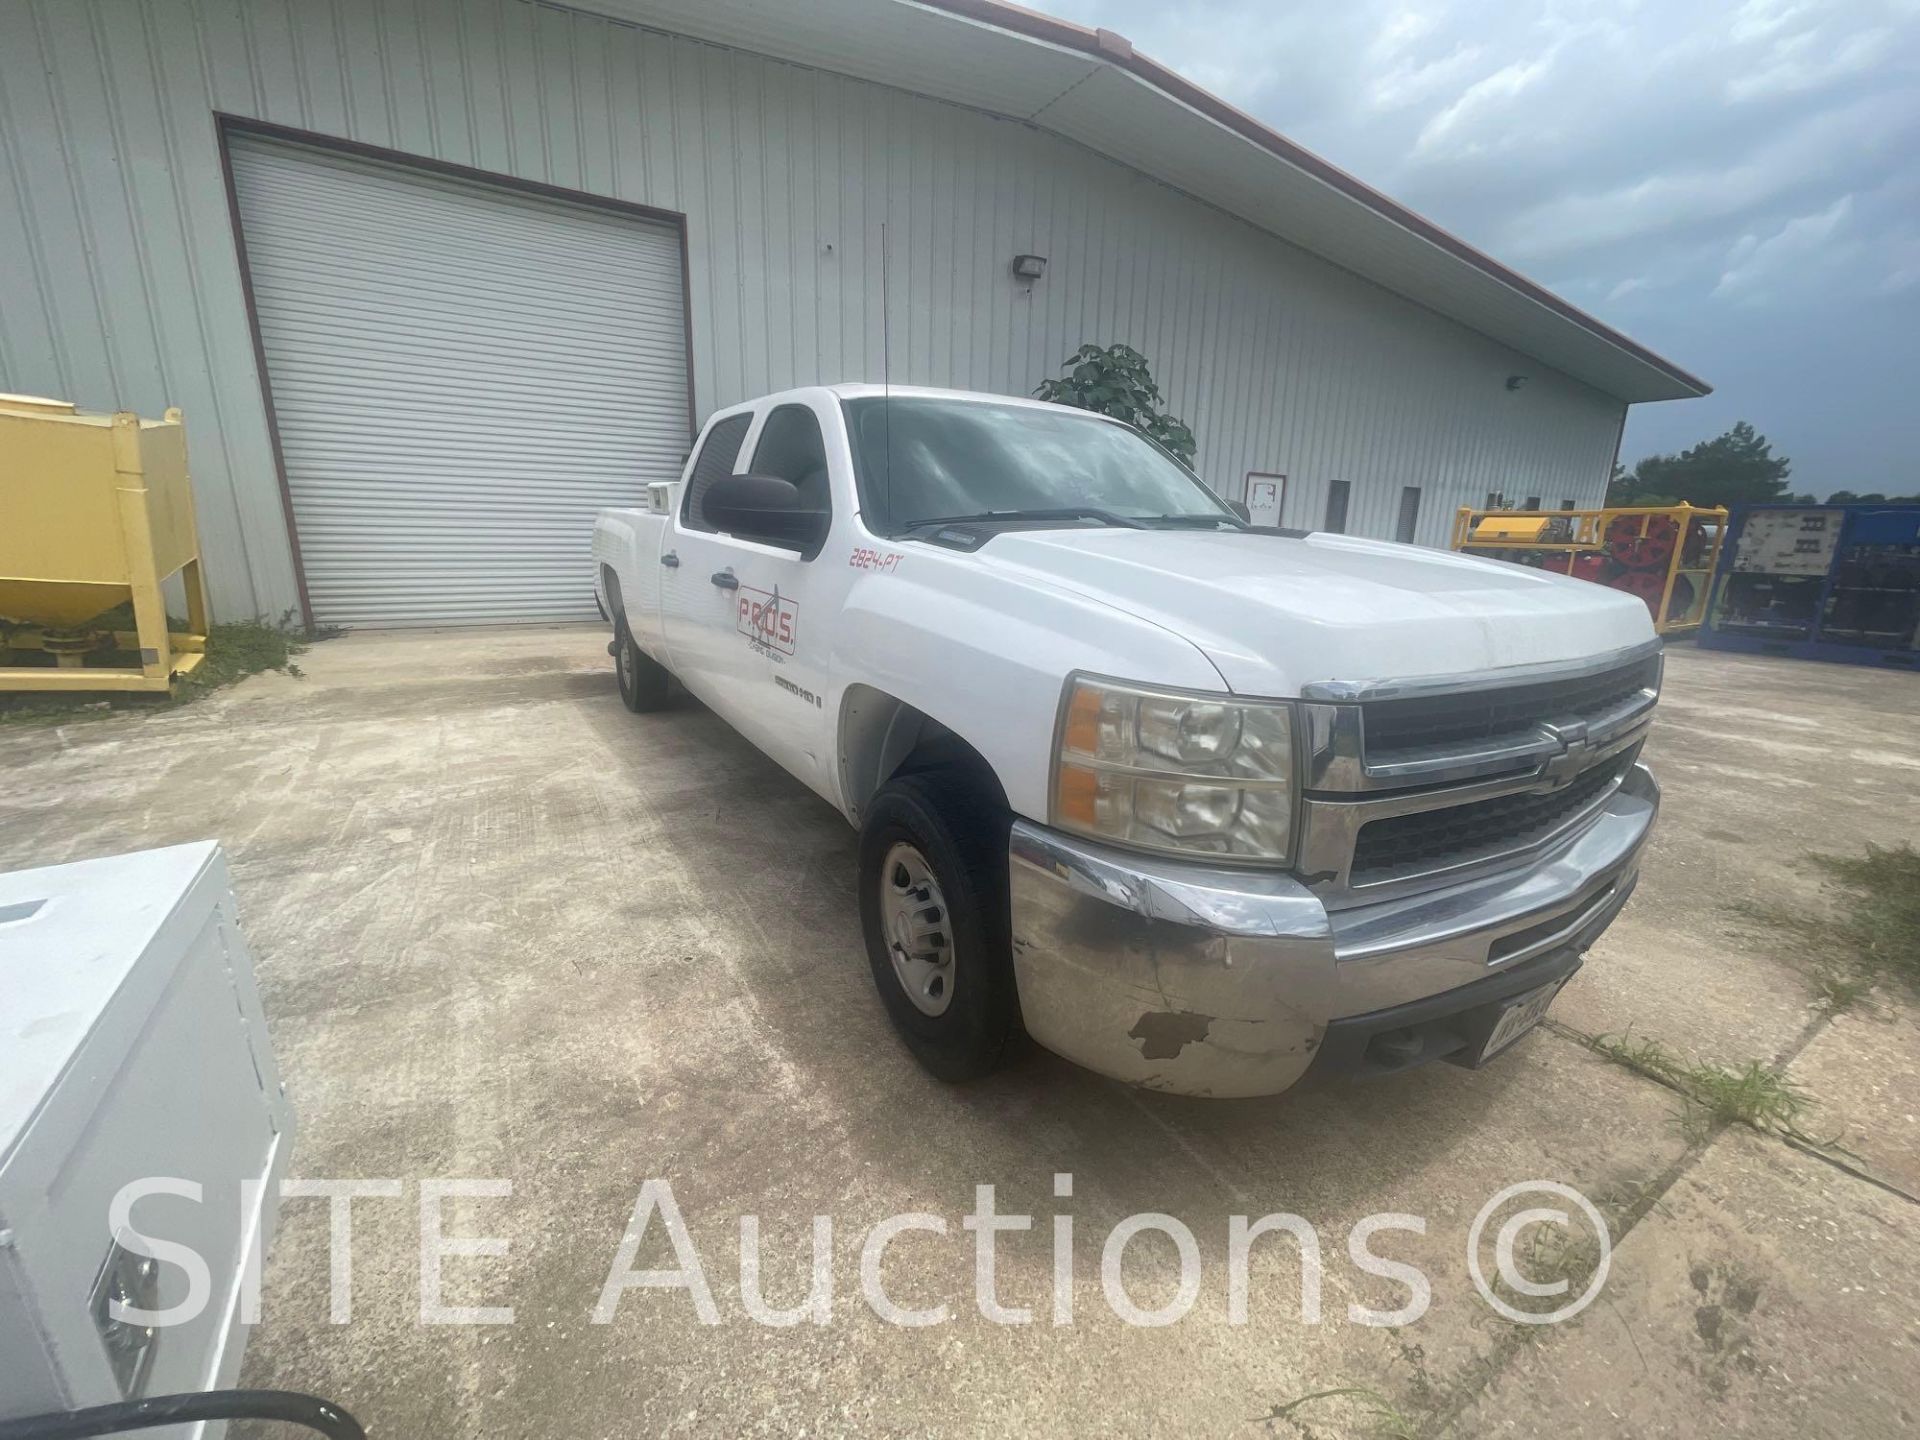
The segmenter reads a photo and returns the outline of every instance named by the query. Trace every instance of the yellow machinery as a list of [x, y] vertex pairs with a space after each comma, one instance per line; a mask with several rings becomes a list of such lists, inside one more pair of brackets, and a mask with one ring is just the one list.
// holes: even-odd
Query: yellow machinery
[[1699, 627], [1704, 614], [1711, 576], [1726, 532], [1727, 510], [1686, 506], [1626, 507], [1558, 512], [1458, 510], [1451, 548], [1466, 553], [1509, 560], [1585, 579], [1633, 594], [1647, 604], [1659, 634]]
[[[204, 660], [208, 615], [180, 410], [170, 408], [158, 422], [125, 412], [111, 415], [80, 413], [69, 402], [0, 394], [0, 690], [169, 691], [175, 679], [193, 670]], [[161, 583], [178, 573], [185, 592], [188, 633], [170, 633]], [[109, 612], [131, 603], [132, 630], [104, 623]]]

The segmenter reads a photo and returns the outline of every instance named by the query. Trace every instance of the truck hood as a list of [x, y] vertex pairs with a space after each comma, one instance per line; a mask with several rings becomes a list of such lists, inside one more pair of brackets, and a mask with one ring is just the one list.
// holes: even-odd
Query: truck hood
[[1329, 534], [1299, 538], [1270, 534], [1105, 528], [1014, 532], [998, 535], [976, 555], [988, 568], [1061, 586], [1181, 634], [1203, 651], [1235, 694], [1296, 697], [1304, 685], [1331, 680], [1355, 682], [1468, 673], [1593, 656], [1652, 639], [1650, 612], [1640, 600], [1599, 585], [1517, 565], [1417, 547]]

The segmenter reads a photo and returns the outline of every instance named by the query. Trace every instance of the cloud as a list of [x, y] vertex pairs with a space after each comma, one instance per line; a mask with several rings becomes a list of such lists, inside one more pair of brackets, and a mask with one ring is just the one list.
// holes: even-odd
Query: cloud
[[1751, 232], [1742, 236], [1728, 254], [1727, 265], [1711, 295], [1752, 302], [1764, 299], [1775, 284], [1785, 279], [1802, 285], [1809, 267], [1819, 268], [1834, 260], [1833, 238], [1844, 228], [1853, 210], [1853, 195], [1843, 196], [1821, 212], [1793, 218], [1764, 238]]
[[1483, 54], [1481, 47], [1462, 43], [1437, 58], [1417, 58], [1403, 53], [1390, 56], [1386, 64], [1369, 77], [1368, 98], [1372, 108], [1382, 111], [1419, 105], [1458, 91], [1464, 77], [1471, 75]]
[[1432, 153], [1449, 147], [1472, 154], [1506, 143], [1520, 143], [1520, 136], [1502, 122], [1510, 103], [1530, 90], [1550, 69], [1553, 57], [1549, 55], [1536, 59], [1512, 62], [1467, 86], [1458, 98], [1428, 121], [1415, 141], [1415, 153]]
[[1904, 476], [1920, 446], [1920, 414], [1891, 378], [1920, 372], [1920, 0], [1507, 0], [1348, 0], [1342, 5], [1275, 5], [1269, 0], [1028, 0], [1085, 23], [1106, 26], [1330, 160], [1597, 313], [1721, 387], [1713, 401], [1635, 409], [1628, 444], [1673, 449], [1749, 417], [1797, 457], [1796, 476], [1827, 466], [1851, 481]]
[[1754, 142], [1741, 154], [1712, 160], [1680, 154], [1666, 157], [1664, 166], [1609, 188], [1585, 188], [1575, 179], [1560, 193], [1509, 215], [1494, 243], [1522, 261], [1554, 260], [1709, 231], [1721, 235], [1785, 220], [1811, 196], [1826, 197], [1849, 176], [1852, 184], [1870, 184], [1910, 160], [1909, 147], [1920, 134], [1920, 96], [1871, 96], [1803, 116], [1783, 119], [1772, 133]]
[[1731, 77], [1725, 82], [1727, 99], [1736, 102], [1814, 91], [1851, 76], [1868, 73], [1886, 59], [1895, 42], [1895, 31], [1889, 27], [1876, 27], [1845, 36], [1829, 49], [1818, 29], [1803, 30], [1771, 44], [1771, 52], [1760, 67]]

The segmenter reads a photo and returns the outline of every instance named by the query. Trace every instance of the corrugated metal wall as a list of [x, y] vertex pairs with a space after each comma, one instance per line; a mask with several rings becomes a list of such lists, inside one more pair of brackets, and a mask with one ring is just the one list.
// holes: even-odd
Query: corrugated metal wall
[[[523, 0], [0, 0], [0, 245], [8, 280], [0, 317], [0, 388], [66, 396], [89, 408], [186, 409], [215, 607], [224, 615], [281, 613], [296, 593], [232, 240], [212, 112], [223, 111], [686, 213], [689, 220], [694, 379], [699, 412], [794, 383], [880, 378], [888, 350], [893, 380], [1026, 394], [1083, 340], [1134, 343], [1198, 438], [1201, 473], [1236, 498], [1248, 469], [1288, 474], [1286, 523], [1318, 524], [1331, 480], [1351, 482], [1350, 531], [1391, 537], [1405, 485], [1423, 487], [1419, 539], [1441, 544], [1454, 507], [1494, 491], [1597, 504], [1617, 440], [1622, 404], [1156, 182], [1033, 127], [874, 85]], [[1029, 290], [1007, 268], [1020, 251], [1049, 257], [1047, 276]], [[891, 334], [883, 333], [881, 226], [888, 232]]]

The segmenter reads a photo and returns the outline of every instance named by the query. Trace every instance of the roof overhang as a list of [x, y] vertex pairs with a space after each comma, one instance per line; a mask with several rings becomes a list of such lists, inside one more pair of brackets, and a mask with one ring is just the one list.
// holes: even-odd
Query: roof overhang
[[577, 5], [640, 24], [913, 91], [1037, 125], [1164, 182], [1625, 402], [1700, 397], [1711, 388], [1695, 376], [1143, 55], [1114, 32], [1085, 28], [995, 0], [574, 0]]

